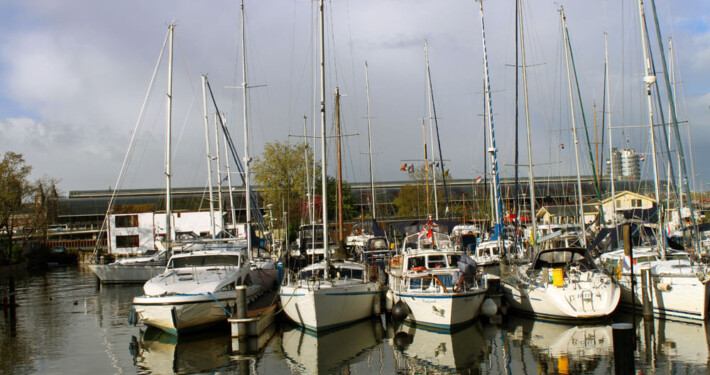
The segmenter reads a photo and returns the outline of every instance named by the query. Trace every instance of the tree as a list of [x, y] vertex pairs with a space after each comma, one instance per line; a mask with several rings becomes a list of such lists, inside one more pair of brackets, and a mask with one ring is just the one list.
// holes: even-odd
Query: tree
[[23, 155], [8, 151], [4, 155], [0, 164], [0, 264], [5, 264], [18, 260], [13, 251], [16, 239], [21, 239], [23, 246], [32, 238], [46, 234], [48, 216], [51, 206], [49, 196], [56, 193], [53, 180], [47, 178], [33, 183], [28, 179], [32, 169], [25, 161]]
[[315, 169], [315, 174], [320, 175], [320, 163], [313, 164], [313, 150], [305, 143], [292, 144], [288, 142], [283, 143], [278, 141], [265, 144], [263, 153], [254, 160], [252, 167], [255, 183], [260, 185], [260, 193], [265, 205], [272, 204], [277, 209], [273, 210], [274, 218], [283, 219], [283, 214], [280, 209], [283, 203], [288, 214], [289, 223], [301, 222], [307, 214], [306, 201], [307, 181], [313, 182], [312, 177]]
[[[342, 184], [343, 204], [343, 220], [353, 220], [358, 214], [355, 197], [352, 192], [350, 184], [344, 180]], [[335, 177], [329, 176], [327, 178], [328, 210], [329, 223], [337, 223], [337, 181]], [[318, 178], [316, 186], [320, 186], [320, 178]]]
[[[427, 212], [426, 175], [425, 165], [417, 167], [409, 167], [412, 169], [407, 173], [412, 182], [403, 186], [400, 190], [398, 196], [393, 200], [393, 204], [397, 209], [397, 216], [402, 217], [422, 217], [429, 214], [434, 215], [435, 206], [433, 182], [431, 180], [433, 172], [431, 168], [429, 170], [429, 209]], [[439, 203], [439, 208], [440, 214], [444, 214], [444, 188], [440, 181], [440, 171], [437, 169], [437, 179], [438, 183], [437, 196]], [[451, 176], [447, 173], [446, 178], [447, 182], [451, 182]], [[449, 205], [452, 206], [452, 201]]]

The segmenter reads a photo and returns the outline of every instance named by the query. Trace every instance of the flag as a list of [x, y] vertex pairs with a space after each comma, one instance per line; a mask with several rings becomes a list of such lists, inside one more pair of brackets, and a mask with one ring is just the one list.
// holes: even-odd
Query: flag
[[409, 165], [408, 170], [409, 174], [410, 173], [414, 172], [414, 167], [413, 165]]
[[405, 171], [407, 169], [407, 165], [405, 162], [400, 168], [401, 171]]
[[444, 177], [448, 177], [449, 174], [449, 170], [447, 168], [444, 173]]
[[559, 145], [560, 149], [564, 149], [564, 143], [560, 143]]
[[482, 176], [478, 176], [475, 181], [476, 184], [481, 183], [482, 179]]
[[640, 157], [639, 155], [639, 160], [642, 161], [646, 160], [645, 159], [645, 156], [641, 155]]

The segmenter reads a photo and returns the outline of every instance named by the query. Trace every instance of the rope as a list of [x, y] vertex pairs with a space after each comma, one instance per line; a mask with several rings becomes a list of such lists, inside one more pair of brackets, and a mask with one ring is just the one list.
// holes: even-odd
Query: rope
[[219, 302], [212, 294], [212, 293], [209, 292], [205, 294], [209, 296], [227, 313], [228, 317], [232, 317], [232, 313]]

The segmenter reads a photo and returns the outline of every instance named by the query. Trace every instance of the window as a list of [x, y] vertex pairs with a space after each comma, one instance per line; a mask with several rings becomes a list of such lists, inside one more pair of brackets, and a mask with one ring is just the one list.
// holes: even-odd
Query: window
[[632, 200], [632, 207], [642, 207], [642, 200], [640, 199], [636, 199]]
[[138, 247], [139, 245], [139, 236], [137, 235], [128, 235], [126, 236], [116, 236], [116, 247], [121, 248], [125, 248]]
[[425, 259], [422, 255], [417, 257], [413, 257], [409, 258], [408, 263], [408, 267], [407, 269], [411, 270], [415, 268], [419, 268], [423, 269], [425, 265]]
[[115, 219], [115, 225], [118, 229], [119, 228], [138, 227], [138, 215], [127, 215], [125, 216], [116, 216]]
[[446, 267], [446, 264], [445, 259], [443, 255], [429, 255], [428, 257], [428, 261], [427, 268], [437, 268]]
[[240, 264], [240, 260], [238, 255], [204, 255], [200, 256], [190, 256], [186, 257], [172, 258], [170, 264], [169, 268], [203, 267], [235, 266], [238, 267]]

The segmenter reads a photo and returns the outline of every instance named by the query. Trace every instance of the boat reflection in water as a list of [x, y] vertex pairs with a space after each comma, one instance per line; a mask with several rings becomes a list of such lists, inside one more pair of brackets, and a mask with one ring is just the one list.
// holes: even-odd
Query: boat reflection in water
[[[637, 357], [644, 358], [645, 368], [648, 370], [656, 368], [673, 368], [675, 373], [690, 373], [702, 370], [705, 372], [710, 364], [710, 344], [708, 340], [710, 329], [707, 322], [696, 324], [659, 319], [646, 321], [636, 314], [635, 326], [638, 344], [637, 351]], [[627, 322], [632, 322], [631, 314], [625, 314], [621, 317]]]
[[[378, 345], [384, 336], [384, 330], [381, 320], [376, 318], [362, 321], [358, 323], [327, 331], [317, 333], [287, 324], [283, 325], [283, 329], [281, 342], [283, 355], [286, 357], [292, 372], [311, 374], [329, 373], [342, 368], [349, 368], [363, 361], [380, 363], [382, 361], [367, 361], [368, 354], [372, 348]], [[364, 372], [381, 371], [376, 369], [366, 368]], [[370, 362], [367, 366], [373, 366]]]
[[450, 331], [440, 331], [419, 327], [405, 322], [396, 328], [394, 336], [391, 340], [391, 345], [393, 349], [395, 358], [395, 366], [399, 373], [437, 373], [456, 372], [463, 369], [472, 368], [482, 363], [490, 351], [490, 343], [484, 336], [481, 322], [477, 321], [472, 324]]
[[202, 333], [177, 337], [154, 327], [149, 327], [144, 331], [142, 331], [139, 337], [134, 336], [131, 345], [131, 352], [135, 361], [135, 365], [139, 368], [155, 374], [174, 373], [178, 374], [205, 372], [230, 366], [231, 340], [229, 334], [219, 330], [206, 331]]
[[[586, 373], [613, 373], [613, 340], [612, 329], [610, 325], [572, 325], [533, 319], [512, 315], [507, 320], [505, 325], [506, 339], [503, 345], [510, 347], [528, 347], [531, 353], [526, 355], [524, 351], [509, 350], [510, 362], [513, 367], [513, 374], [518, 365], [525, 366], [529, 361], [526, 356], [532, 354], [536, 359], [538, 369], [540, 373], [556, 373], [563, 374]], [[519, 373], [530, 373], [529, 367], [527, 371], [518, 368]]]

